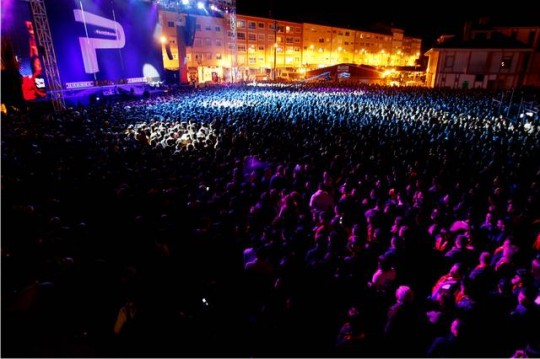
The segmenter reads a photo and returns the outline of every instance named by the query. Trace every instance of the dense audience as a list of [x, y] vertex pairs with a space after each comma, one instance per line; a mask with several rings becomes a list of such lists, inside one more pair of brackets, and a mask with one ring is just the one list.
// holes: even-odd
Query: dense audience
[[487, 91], [363, 86], [305, 86], [297, 87], [225, 87], [190, 89], [133, 100], [78, 107], [55, 113], [12, 112], [2, 117], [2, 355], [21, 357], [233, 357], [488, 357], [540, 357], [540, 123], [538, 116], [507, 118]]

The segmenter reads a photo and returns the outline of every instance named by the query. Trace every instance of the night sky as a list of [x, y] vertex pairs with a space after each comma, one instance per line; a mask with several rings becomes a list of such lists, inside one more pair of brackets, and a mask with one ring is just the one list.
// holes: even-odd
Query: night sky
[[389, 24], [404, 29], [407, 36], [420, 37], [423, 41], [423, 47], [427, 49], [440, 34], [459, 33], [463, 28], [463, 24], [468, 20], [474, 21], [481, 17], [489, 17], [492, 21], [506, 25], [540, 25], [540, 16], [534, 2], [523, 0], [512, 0], [494, 1], [482, 4], [475, 0], [434, 1], [431, 9], [423, 3], [412, 1], [402, 1], [397, 3], [380, 1], [345, 0], [330, 2], [326, 8], [323, 1], [291, 0], [236, 0], [237, 14], [267, 17], [273, 17], [277, 19], [301, 22], [307, 22], [356, 29], [375, 30], [377, 24]]

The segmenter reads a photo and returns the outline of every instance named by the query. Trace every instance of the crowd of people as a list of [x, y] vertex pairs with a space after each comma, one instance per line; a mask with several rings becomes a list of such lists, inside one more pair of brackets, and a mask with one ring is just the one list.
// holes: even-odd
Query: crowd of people
[[487, 90], [404, 88], [365, 86], [304, 85], [296, 87], [235, 87], [191, 88], [128, 101], [115, 101], [42, 114], [20, 111], [2, 116], [2, 356], [18, 357], [536, 357], [540, 355], [540, 123], [538, 116], [508, 118]]

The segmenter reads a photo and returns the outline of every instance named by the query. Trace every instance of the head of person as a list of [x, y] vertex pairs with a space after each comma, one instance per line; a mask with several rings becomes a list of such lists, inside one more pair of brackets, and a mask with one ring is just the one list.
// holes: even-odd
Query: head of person
[[42, 66], [40, 58], [38, 56], [34, 55], [31, 59], [31, 64], [32, 74], [35, 76], [41, 75], [42, 73]]
[[414, 298], [414, 294], [411, 288], [407, 286], [403, 285], [397, 288], [396, 293], [396, 299], [397, 303], [404, 304], [408, 304], [413, 302]]

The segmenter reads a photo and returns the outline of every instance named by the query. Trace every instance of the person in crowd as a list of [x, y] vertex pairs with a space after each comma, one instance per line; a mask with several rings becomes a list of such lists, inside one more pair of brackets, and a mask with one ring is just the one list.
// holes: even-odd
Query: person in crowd
[[313, 218], [317, 218], [318, 214], [321, 212], [329, 212], [333, 210], [334, 206], [334, 200], [332, 196], [328, 192], [323, 182], [320, 182], [318, 185], [317, 191], [312, 194], [310, 198], [309, 204], [313, 217]]
[[384, 329], [384, 341], [389, 347], [387, 352], [393, 356], [399, 356], [406, 357], [422, 355], [426, 344], [428, 323], [424, 313], [420, 309], [415, 300], [414, 294], [410, 287], [402, 285], [397, 288], [395, 292], [395, 303], [388, 310], [388, 314]]
[[466, 334], [466, 322], [458, 317], [451, 322], [449, 335], [444, 336], [440, 336], [434, 339], [431, 345], [427, 351], [426, 356], [430, 358], [443, 358], [466, 357], [471, 357], [472, 349], [471, 351], [470, 344], [464, 338]]

